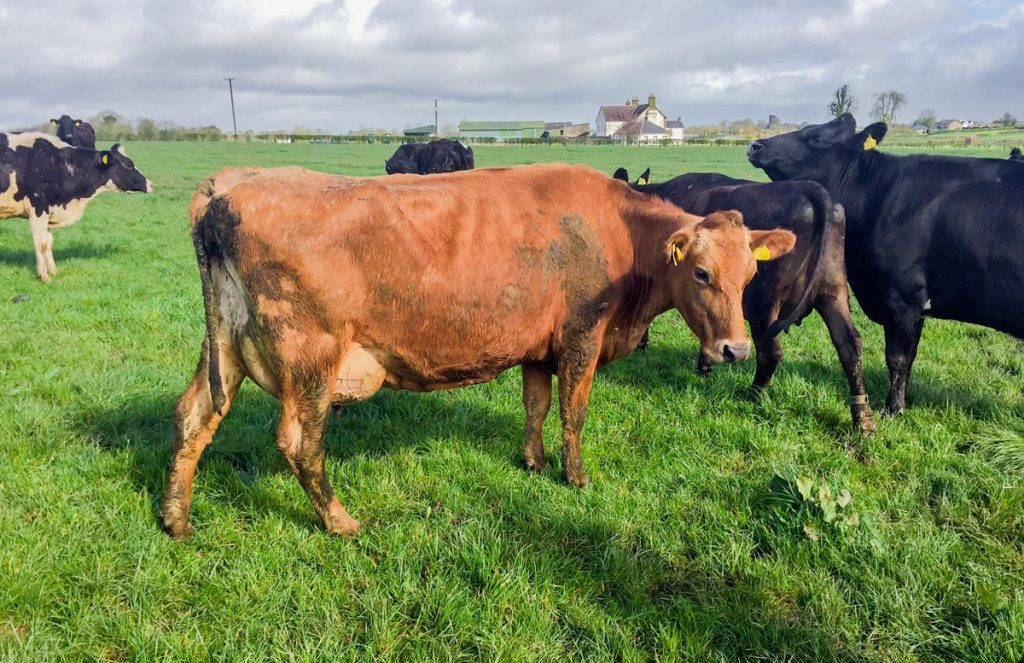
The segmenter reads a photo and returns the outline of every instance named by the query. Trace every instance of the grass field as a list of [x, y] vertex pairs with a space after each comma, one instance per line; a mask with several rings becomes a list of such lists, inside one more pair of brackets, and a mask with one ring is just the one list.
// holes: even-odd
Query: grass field
[[[1019, 661], [1024, 655], [1024, 358], [1018, 341], [978, 327], [937, 321], [927, 323], [906, 416], [880, 420], [878, 436], [863, 440], [849, 432], [846, 384], [823, 325], [815, 316], [783, 338], [787, 356], [761, 403], [746, 397], [754, 362], [695, 376], [696, 342], [674, 312], [655, 321], [650, 350], [608, 366], [595, 380], [582, 446], [592, 485], [581, 491], [561, 483], [558, 416], [553, 411], [545, 431], [551, 468], [537, 476], [521, 468], [522, 405], [518, 369], [485, 386], [427, 394], [385, 392], [328, 422], [328, 476], [363, 531], [352, 541], [327, 536], [273, 442], [278, 403], [248, 383], [201, 461], [191, 516], [197, 534], [179, 544], [162, 534], [155, 516], [163, 491], [172, 407], [193, 371], [204, 331], [199, 281], [187, 226], [188, 199], [199, 178], [226, 164], [293, 164], [354, 175], [378, 174], [394, 146], [130, 144], [132, 157], [157, 186], [149, 196], [107, 194], [92, 202], [82, 222], [54, 234], [58, 274], [49, 286], [36, 282], [28, 228], [22, 220], [0, 222], [0, 652], [5, 660], [630, 661], [661, 660]], [[739, 148], [479, 147], [478, 166], [563, 160], [638, 172], [650, 164], [656, 180], [694, 169], [758, 178]], [[878, 408], [887, 388], [881, 330], [857, 312], [872, 403]], [[853, 500], [841, 509], [832, 503], [845, 489]], [[1002, 157], [1002, 148], [971, 153]]]

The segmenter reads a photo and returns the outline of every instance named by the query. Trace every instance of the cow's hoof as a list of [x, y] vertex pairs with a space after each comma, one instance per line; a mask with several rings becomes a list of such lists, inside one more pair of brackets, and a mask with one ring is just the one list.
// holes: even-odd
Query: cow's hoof
[[187, 519], [172, 519], [163, 518], [163, 531], [177, 541], [185, 541], [192, 537], [194, 530]]
[[860, 434], [865, 435], [874, 435], [877, 431], [877, 426], [872, 415], [867, 415], [854, 420], [854, 424]]
[[351, 537], [356, 535], [359, 531], [361, 526], [359, 522], [351, 517], [340, 503], [336, 501], [330, 507], [329, 517], [325, 522], [325, 527], [330, 534], [345, 537]]
[[347, 522], [336, 524], [328, 527], [327, 530], [330, 534], [343, 537], [352, 537], [359, 533], [361, 526], [359, 522], [351, 518], [349, 518]]
[[548, 467], [548, 463], [546, 459], [543, 455], [535, 456], [537, 455], [528, 454], [524, 456], [524, 465], [529, 471], [540, 472], [544, 470]]
[[589, 483], [589, 478], [586, 472], [580, 472], [578, 473], [566, 474], [565, 479], [568, 483], [577, 487], [578, 488], [585, 488]]
[[49, 274], [43, 274], [37, 273], [37, 276], [40, 281], [44, 283], [49, 283], [51, 279]]
[[890, 417], [894, 417], [899, 416], [903, 414], [905, 409], [903, 405], [887, 404], [883, 411], [883, 416]]

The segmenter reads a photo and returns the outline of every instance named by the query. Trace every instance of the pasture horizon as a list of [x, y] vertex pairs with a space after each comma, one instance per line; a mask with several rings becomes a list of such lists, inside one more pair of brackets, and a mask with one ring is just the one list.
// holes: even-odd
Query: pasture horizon
[[[106, 194], [92, 202], [80, 223], [53, 233], [58, 273], [48, 286], [34, 280], [31, 241], [23, 219], [0, 222], [0, 597], [0, 655], [9, 660], [223, 660], [295, 658], [299, 660], [715, 660], [998, 661], [1024, 658], [1024, 358], [1019, 341], [980, 327], [937, 320], [926, 324], [907, 414], [879, 421], [878, 435], [863, 439], [850, 430], [846, 383], [823, 324], [815, 314], [781, 338], [786, 357], [760, 403], [746, 397], [754, 362], [719, 368], [706, 380], [693, 374], [698, 344], [676, 313], [662, 315], [651, 328], [651, 348], [597, 372], [582, 449], [593, 484], [581, 491], [560, 482], [558, 415], [550, 415], [544, 430], [550, 468], [536, 476], [521, 468], [523, 416], [518, 368], [483, 386], [425, 394], [384, 392], [330, 420], [325, 440], [330, 481], [364, 529], [351, 541], [328, 537], [273, 443], [278, 404], [247, 383], [199, 466], [192, 515], [196, 536], [182, 545], [163, 535], [156, 519], [167, 465], [172, 408], [194, 369], [203, 335], [203, 307], [187, 219], [188, 198], [202, 178], [226, 165], [296, 165], [350, 175], [378, 175], [396, 145], [291, 145], [128, 142], [126, 151], [157, 187], [151, 195]], [[655, 182], [692, 170], [765, 180], [736, 147], [474, 147], [478, 168], [548, 161], [586, 163], [608, 173], [624, 165], [633, 176], [650, 166]], [[881, 330], [853, 308], [864, 343], [864, 371], [873, 406], [881, 406], [887, 386]], [[851, 495], [857, 524], [828, 522], [815, 502], [793, 501], [798, 479]], [[998, 147], [933, 150], [955, 155], [1006, 156]]]

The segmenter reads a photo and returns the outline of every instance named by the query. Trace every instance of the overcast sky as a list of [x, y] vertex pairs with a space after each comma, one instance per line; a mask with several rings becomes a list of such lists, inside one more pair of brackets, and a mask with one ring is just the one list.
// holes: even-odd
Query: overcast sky
[[291, 129], [301, 126], [339, 132], [366, 126], [399, 129], [433, 122], [433, 98], [439, 98], [441, 126], [464, 120], [532, 120], [594, 122], [599, 106], [654, 92], [661, 110], [689, 125], [777, 115], [788, 121], [823, 121], [831, 92], [848, 81], [858, 101], [857, 120], [867, 121], [874, 94], [892, 88], [906, 93], [908, 106], [897, 119], [910, 122], [922, 109], [933, 108], [940, 117], [991, 120], [1008, 111], [1024, 119], [1024, 2], [1004, 0], [742, 0], [723, 2], [678, 0], [558, 2], [547, 0], [89, 0], [8, 0], [0, 6], [0, 25], [5, 26], [0, 64], [0, 130], [24, 127], [64, 112], [85, 118], [107, 108], [128, 116], [232, 129], [226, 76], [233, 76], [239, 129]]

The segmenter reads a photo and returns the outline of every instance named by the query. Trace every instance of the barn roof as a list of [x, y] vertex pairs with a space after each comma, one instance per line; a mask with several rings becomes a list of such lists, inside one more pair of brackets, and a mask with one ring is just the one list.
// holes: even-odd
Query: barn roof
[[462, 121], [459, 126], [460, 131], [477, 131], [500, 130], [517, 130], [526, 128], [533, 129], [544, 129], [545, 125], [544, 121]]

